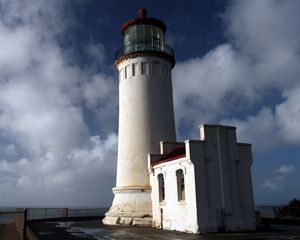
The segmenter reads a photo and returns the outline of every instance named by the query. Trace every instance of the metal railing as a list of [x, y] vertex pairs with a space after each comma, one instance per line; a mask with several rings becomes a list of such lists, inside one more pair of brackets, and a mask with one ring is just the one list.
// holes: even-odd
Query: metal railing
[[163, 53], [171, 57], [172, 58], [174, 58], [174, 52], [172, 48], [166, 44], [165, 44], [160, 41], [140, 41], [138, 42], [133, 42], [129, 44], [125, 45], [119, 49], [117, 51], [115, 55], [115, 60], [125, 55], [126, 54], [137, 52], [156, 52]]
[[26, 215], [26, 219], [28, 220], [47, 219], [55, 218], [76, 217], [91, 217], [104, 216], [105, 212], [107, 212], [108, 208], [82, 208], [84, 209], [78, 208], [29, 208], [27, 209], [21, 209], [5, 211], [0, 211], [0, 223], [4, 223], [15, 222], [18, 216], [24, 214], [25, 210], [27, 211]]
[[93, 217], [91, 218], [104, 216], [104, 213], [107, 212], [108, 208], [86, 208], [84, 209], [76, 208], [29, 208], [22, 208], [17, 209], [8, 209], [0, 210], [0, 239], [2, 240], [2, 237], [13, 236], [19, 235], [19, 239], [27, 240], [27, 222], [31, 220], [34, 221], [53, 219], [65, 219], [69, 217]]
[[83, 209], [79, 208], [28, 208], [28, 212], [27, 217], [28, 220], [43, 219], [59, 218], [72, 217], [86, 217], [103, 216], [108, 209], [106, 208], [87, 208]]

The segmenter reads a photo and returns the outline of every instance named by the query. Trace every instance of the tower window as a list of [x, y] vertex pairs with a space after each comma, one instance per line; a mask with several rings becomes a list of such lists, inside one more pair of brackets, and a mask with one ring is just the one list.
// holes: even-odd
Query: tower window
[[130, 65], [129, 65], [125, 67], [125, 79], [129, 78], [130, 76], [131, 78], [130, 73]]
[[165, 190], [164, 179], [163, 174], [159, 174], [158, 176], [158, 180], [159, 196], [159, 202], [161, 202], [165, 200]]
[[160, 73], [159, 69], [160, 71], [160, 66], [158, 61], [153, 61], [153, 65], [152, 63], [153, 69], [153, 74], [157, 75], [161, 74]]
[[141, 73], [142, 75], [149, 74], [149, 66], [147, 62], [141, 62]]
[[138, 75], [137, 71], [138, 73], [138, 63], [134, 63], [133, 65], [132, 63], [132, 76], [134, 76]]
[[162, 75], [165, 76], [169, 75], [168, 74], [168, 69], [166, 65], [163, 65], [162, 71]]
[[127, 75], [128, 73], [127, 72], [127, 68], [125, 66], [124, 71], [124, 78], [127, 79]]
[[181, 201], [185, 200], [185, 186], [183, 170], [181, 169], [180, 169], [176, 171], [177, 185], [177, 189], [178, 201]]

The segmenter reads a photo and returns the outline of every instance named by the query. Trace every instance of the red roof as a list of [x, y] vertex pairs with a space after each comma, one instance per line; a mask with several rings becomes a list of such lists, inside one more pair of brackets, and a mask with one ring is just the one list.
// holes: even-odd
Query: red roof
[[152, 164], [153, 166], [161, 163], [167, 162], [181, 158], [185, 157], [186, 155], [185, 146], [177, 148], [174, 149], [174, 150], [167, 154], [162, 157]]
[[139, 10], [139, 18], [136, 18], [128, 21], [123, 24], [121, 28], [122, 33], [124, 34], [125, 29], [132, 25], [137, 24], [147, 24], [156, 26], [160, 28], [164, 33], [166, 30], [166, 26], [163, 22], [159, 20], [154, 18], [150, 18], [146, 16], [147, 14], [147, 10], [143, 8]]

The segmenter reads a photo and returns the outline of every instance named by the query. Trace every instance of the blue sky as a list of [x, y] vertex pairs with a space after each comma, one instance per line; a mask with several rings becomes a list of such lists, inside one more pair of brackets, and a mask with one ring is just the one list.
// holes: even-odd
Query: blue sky
[[163, 20], [167, 26], [166, 41], [175, 51], [176, 65], [172, 72], [176, 123], [178, 140], [199, 139], [197, 126], [202, 123], [227, 124], [237, 126], [238, 141], [253, 143], [253, 161], [252, 172], [255, 204], [282, 204], [295, 197], [300, 198], [300, 130], [299, 126], [300, 118], [300, 34], [298, 29], [300, 22], [300, 2], [296, 0], [283, 1], [273, 0], [231, 1], [174, 1], [109, 1], [83, 0], [74, 1], [18, 0], [12, 1], [0, 0], [0, 85], [0, 206], [109, 206], [112, 199], [111, 188], [115, 185], [118, 109], [118, 92], [117, 73], [113, 67], [115, 51], [123, 45], [120, 30], [122, 23], [137, 16], [137, 10], [141, 7], [148, 8], [148, 15]]

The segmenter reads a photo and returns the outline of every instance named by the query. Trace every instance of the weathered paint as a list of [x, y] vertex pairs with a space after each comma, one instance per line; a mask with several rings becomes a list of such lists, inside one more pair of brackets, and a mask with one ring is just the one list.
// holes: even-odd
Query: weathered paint
[[140, 56], [121, 62], [117, 67], [119, 71], [119, 133], [118, 156], [117, 175], [116, 186], [113, 190], [115, 196], [111, 207], [103, 221], [106, 224], [118, 224], [151, 225], [152, 219], [152, 213], [151, 190], [148, 171], [147, 155], [149, 152], [156, 153], [160, 152], [158, 143], [162, 140], [176, 141], [171, 75], [171, 66], [169, 62], [163, 58], [151, 56]]
[[[255, 223], [254, 204], [251, 179], [251, 172], [250, 168], [252, 163], [251, 148], [251, 144], [245, 144], [237, 143], [236, 138], [235, 127], [215, 125], [200, 125], [201, 140], [188, 140], [183, 143], [161, 143], [161, 147], [170, 151], [174, 148], [184, 144], [186, 149], [186, 156], [182, 158], [153, 165], [154, 162], [161, 158], [161, 155], [148, 155], [150, 179], [152, 187], [153, 221], [154, 226], [166, 229], [196, 233], [203, 232], [234, 231], [255, 230]], [[177, 201], [177, 184], [175, 171], [181, 168], [184, 172], [185, 184], [185, 201]], [[165, 201], [159, 203], [158, 176], [161, 172], [165, 178]], [[161, 149], [161, 153], [166, 153], [167, 150]]]

